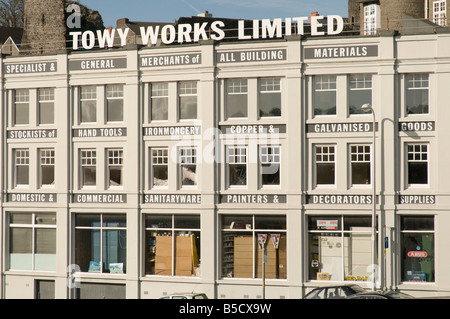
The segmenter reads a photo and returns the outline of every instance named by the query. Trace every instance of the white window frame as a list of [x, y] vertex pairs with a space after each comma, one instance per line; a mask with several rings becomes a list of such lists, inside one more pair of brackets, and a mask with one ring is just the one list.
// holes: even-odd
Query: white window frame
[[447, 24], [446, 13], [446, 0], [443, 0], [439, 1], [434, 1], [433, 4], [433, 23], [434, 23], [440, 26], [446, 26]]
[[283, 115], [282, 108], [282, 83], [281, 78], [275, 77], [277, 78], [260, 78], [259, 80], [258, 91], [259, 96], [258, 97], [259, 101], [262, 99], [265, 94], [280, 94], [280, 109], [281, 115], [260, 116], [260, 103], [258, 103], [258, 117], [265, 118], [277, 118], [282, 116]]
[[[199, 114], [198, 95], [198, 82], [196, 81], [183, 81], [178, 83], [179, 88], [178, 105], [178, 117], [179, 121], [190, 121], [198, 119]], [[195, 117], [191, 116], [188, 118], [181, 118], [181, 99], [184, 97], [195, 97], [196, 99], [196, 115]]]
[[[27, 89], [18, 89], [13, 91], [13, 100], [12, 121], [12, 125], [15, 126], [29, 126], [30, 124], [30, 91]], [[23, 105], [27, 108], [28, 114], [28, 121], [27, 123], [19, 124], [16, 123], [16, 119], [17, 107], [19, 105]]]
[[[404, 107], [405, 116], [426, 115], [430, 114], [430, 73], [409, 73], [404, 75], [405, 86]], [[411, 114], [408, 114], [407, 104], [409, 91], [413, 91], [416, 90], [426, 90], [428, 97], [428, 112]]]
[[[192, 188], [196, 188], [198, 185], [199, 170], [198, 169], [198, 151], [196, 147], [183, 147], [178, 147], [178, 155], [179, 177], [179, 189]], [[183, 166], [196, 166], [195, 176], [195, 180], [193, 185], [183, 185]]]
[[97, 176], [97, 153], [96, 149], [80, 149], [80, 166], [79, 164], [80, 170], [80, 174], [79, 180], [80, 184], [80, 188], [85, 189], [94, 189], [96, 188], [98, 183], [97, 177], [96, 175], [95, 185], [85, 185], [84, 182], [84, 168], [87, 167], [94, 167], [95, 169], [95, 173]]
[[370, 4], [365, 6], [364, 7], [364, 35], [375, 35], [377, 31], [378, 28], [380, 28], [380, 6], [376, 4]]
[[[81, 86], [79, 89], [79, 95], [80, 99], [79, 106], [79, 123], [82, 124], [89, 124], [96, 123], [98, 120], [97, 112], [98, 108], [97, 93], [97, 87], [95, 86]], [[95, 102], [95, 106], [96, 118], [94, 122], [84, 122], [82, 118], [82, 103], [84, 102]]]
[[[260, 181], [259, 182], [261, 188], [280, 188], [281, 186], [281, 146], [277, 145], [260, 145], [259, 148], [260, 169], [259, 176]], [[279, 183], [271, 185], [263, 184], [263, 165], [270, 165], [272, 169], [272, 167], [274, 164], [278, 166], [279, 174]], [[270, 148], [273, 152], [268, 152]], [[277, 150], [277, 152], [274, 151]]]
[[[248, 158], [249, 156], [248, 151], [248, 147], [243, 145], [227, 145], [225, 154], [226, 158], [226, 176], [227, 188], [247, 188], [248, 186], [249, 171]], [[246, 165], [246, 180], [245, 185], [232, 185], [230, 178], [230, 165]], [[237, 149], [239, 151], [237, 154]], [[233, 152], [230, 151], [233, 150]], [[244, 151], [244, 153], [241, 152]]]
[[[106, 150], [107, 156], [107, 182], [106, 184], [108, 189], [122, 189], [124, 185], [124, 153], [123, 149], [119, 148], [111, 148], [113, 149], [108, 149]], [[120, 170], [121, 178], [120, 176], [121, 183], [118, 185], [111, 185], [111, 169], [120, 169]]]
[[149, 86], [150, 103], [149, 104], [149, 111], [148, 117], [149, 123], [156, 122], [166, 122], [170, 119], [169, 118], [162, 120], [154, 120], [152, 116], [153, 102], [154, 101], [160, 99], [166, 99], [166, 103], [167, 113], [169, 113], [169, 83], [167, 82], [154, 82], [156, 83], [151, 83]]
[[[316, 75], [312, 77], [312, 84], [313, 88], [312, 89], [313, 98], [312, 113], [314, 117], [321, 116], [336, 116], [337, 114], [338, 101], [337, 92], [337, 85], [338, 79], [336, 75]], [[324, 114], [316, 115], [315, 112], [316, 107], [315, 106], [315, 98], [316, 92], [335, 92], [335, 101], [336, 107], [335, 114]]]
[[[372, 178], [372, 174], [371, 170], [373, 169], [372, 164], [372, 145], [370, 144], [350, 144], [349, 147], [349, 178], [350, 178], [349, 182], [351, 187], [370, 187], [373, 183]], [[353, 184], [352, 179], [353, 181], [353, 173], [352, 164], [355, 163], [368, 163], [369, 165], [369, 177], [371, 182], [367, 184]], [[359, 147], [363, 147], [364, 148], [362, 153], [360, 153], [358, 149]], [[352, 147], [356, 147], [356, 153], [352, 152]], [[356, 160], [352, 159], [355, 154], [356, 156]], [[365, 159], [368, 154], [369, 156], [369, 160]], [[366, 148], [370, 148], [368, 152], [366, 152]], [[361, 160], [360, 156], [364, 157]]]
[[[314, 149], [314, 178], [313, 183], [315, 188], [319, 187], [322, 188], [334, 188], [336, 185], [336, 171], [337, 173], [336, 164], [336, 145], [332, 144], [328, 145], [322, 144], [313, 145]], [[334, 164], [334, 184], [318, 184], [317, 179], [318, 168], [318, 164]], [[321, 149], [323, 151], [320, 153], [318, 153], [318, 149]], [[327, 150], [326, 154], [323, 152], [326, 148]], [[332, 149], [332, 152], [329, 151]], [[320, 155], [320, 159], [318, 158]]]
[[[41, 149], [39, 150], [39, 154], [40, 160], [39, 158], [40, 168], [39, 175], [40, 187], [43, 188], [54, 188], [55, 186], [56, 180], [55, 159], [55, 149]], [[54, 181], [53, 184], [43, 184], [43, 167], [48, 166], [53, 168]]]
[[[53, 125], [55, 124], [55, 106], [54, 108], [55, 102], [55, 97], [54, 88], [42, 88], [38, 90], [38, 108], [39, 106], [38, 115], [38, 122], [40, 126], [44, 126]], [[53, 109], [53, 119], [52, 123], [41, 123], [41, 115], [40, 117], [41, 111], [41, 104], [43, 103], [52, 103]]]
[[225, 118], [227, 119], [244, 118], [248, 118], [249, 114], [249, 107], [248, 98], [249, 90], [248, 79], [244, 78], [240, 79], [228, 79], [224, 82], [226, 82], [226, 102], [227, 108], [228, 106], [228, 96], [235, 95], [245, 95], [247, 98], [246, 108], [247, 116], [239, 117], [234, 116], [230, 116], [228, 112], [228, 108], [226, 110]]
[[[169, 175], [169, 151], [167, 147], [153, 147], [155, 148], [150, 148], [150, 175], [149, 188], [152, 189], [168, 189], [169, 178], [167, 181], [167, 185], [166, 186], [162, 185], [155, 185], [154, 182], [154, 167], [159, 166], [166, 166], [168, 175]], [[153, 153], [156, 152], [156, 155]]]
[[[30, 153], [29, 149], [14, 149], [13, 153], [14, 155], [14, 187], [17, 188], [29, 188], [30, 186]], [[18, 167], [28, 167], [28, 184], [18, 184]]]
[[[122, 84], [112, 84], [106, 86], [106, 106], [105, 104], [106, 110], [106, 122], [109, 123], [119, 123], [124, 121], [125, 113], [125, 108], [124, 89], [124, 85]], [[116, 100], [121, 100], [122, 102], [122, 119], [118, 121], [108, 121], [109, 109], [109, 101], [113, 101]]]
[[[408, 188], [423, 188], [429, 187], [430, 183], [430, 144], [426, 142], [418, 143], [411, 142], [407, 142], [405, 145], [405, 164], [406, 162], [405, 171], [405, 183]], [[409, 163], [427, 163], [427, 183], [421, 184], [414, 183], [410, 183], [409, 178]], [[416, 152], [414, 149], [412, 153], [409, 150], [409, 146], [420, 146], [420, 151]], [[410, 160], [409, 157], [410, 154], [414, 155], [418, 155], [420, 157], [418, 160], [414, 159]], [[426, 159], [422, 159], [424, 154], [426, 154]], [[425, 145], [426, 149], [424, 152], [422, 149]]]

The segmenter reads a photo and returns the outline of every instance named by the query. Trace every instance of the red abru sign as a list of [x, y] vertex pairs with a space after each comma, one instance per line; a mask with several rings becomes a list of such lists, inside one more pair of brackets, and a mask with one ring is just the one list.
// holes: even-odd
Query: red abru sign
[[409, 251], [407, 254], [408, 257], [419, 257], [424, 258], [428, 256], [428, 255], [426, 251]]

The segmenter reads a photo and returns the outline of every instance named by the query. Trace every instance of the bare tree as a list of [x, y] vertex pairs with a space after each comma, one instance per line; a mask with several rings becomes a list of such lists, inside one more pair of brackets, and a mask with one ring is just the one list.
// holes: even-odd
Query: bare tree
[[24, 23], [24, 0], [0, 0], [0, 26], [7, 27], [17, 27], [22, 28]]

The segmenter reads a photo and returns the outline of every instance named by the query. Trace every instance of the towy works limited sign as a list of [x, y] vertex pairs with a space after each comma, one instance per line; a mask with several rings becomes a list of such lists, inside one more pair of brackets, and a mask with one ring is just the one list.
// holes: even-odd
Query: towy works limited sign
[[[140, 35], [143, 45], [157, 45], [159, 38], [164, 45], [176, 43], [180, 44], [193, 43], [203, 40], [210, 40], [220, 41], [225, 38], [225, 22], [218, 20], [218, 21], [189, 24], [184, 24], [172, 25], [172, 24], [143, 27], [140, 28]], [[304, 24], [309, 21], [310, 17], [295, 17], [282, 19], [278, 18], [271, 21], [270, 19], [254, 20], [251, 21], [252, 28], [246, 28], [246, 21], [242, 20], [238, 20], [238, 25], [237, 36], [238, 40], [265, 39], [280, 38], [287, 36], [294, 35], [292, 26], [296, 26], [296, 35], [304, 35]], [[100, 48], [113, 48], [116, 37], [120, 40], [121, 46], [126, 46], [130, 28], [123, 29], [99, 30], [95, 32], [90, 30], [83, 32], [79, 31], [70, 32], [70, 36], [72, 41], [72, 49], [77, 50], [81, 49], [88, 50], [93, 49], [97, 43]], [[311, 36], [337, 35], [343, 31], [344, 25], [343, 17], [336, 15], [328, 15], [325, 19], [324, 16], [312, 16], [310, 22], [311, 32]], [[326, 18], [326, 25], [324, 22]]]

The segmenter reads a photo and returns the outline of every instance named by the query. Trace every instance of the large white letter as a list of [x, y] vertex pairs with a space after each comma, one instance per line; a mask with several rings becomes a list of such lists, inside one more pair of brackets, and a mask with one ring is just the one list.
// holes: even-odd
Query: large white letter
[[125, 31], [121, 29], [118, 29], [119, 36], [121, 40], [121, 46], [125, 46], [127, 43], [127, 36], [130, 29], [129, 28], [125, 28]]
[[246, 40], [251, 39], [251, 36], [246, 36], [245, 33], [245, 24], [244, 26], [245, 21], [241, 20], [239, 20], [238, 23], [238, 39], [241, 40]]
[[187, 43], [192, 42], [192, 40], [190, 34], [192, 30], [192, 26], [189, 24], [181, 24], [179, 25], [178, 26], [178, 43], [189, 42]]
[[311, 35], [313, 36], [324, 35], [324, 32], [322, 31], [319, 32], [318, 29], [319, 28], [323, 26], [324, 25], [317, 20], [323, 19], [323, 16], [312, 16], [311, 19]]
[[95, 35], [93, 31], [85, 31], [82, 36], [82, 45], [84, 49], [89, 50], [95, 47]]
[[78, 50], [78, 46], [79, 36], [83, 33], [79, 31], [75, 32], [70, 32], [70, 34], [72, 37], [72, 44], [73, 42], [72, 46], [73, 50]]
[[147, 27], [147, 30], [144, 26], [140, 28], [141, 32], [141, 36], [143, 44], [143, 45], [147, 46], [149, 42], [149, 38], [152, 45], [156, 45], [157, 43], [160, 26], [155, 26], [155, 30], [152, 25], [151, 27]]
[[262, 22], [262, 38], [274, 38], [276, 32], [276, 37], [280, 38], [281, 36], [282, 38], [282, 19], [274, 19], [273, 23], [273, 25], [269, 19], [263, 19]]
[[208, 39], [208, 37], [205, 29], [208, 24], [209, 23], [205, 22], [201, 25], [201, 27], [199, 23], [195, 23], [194, 26], [194, 42], [198, 42], [200, 39], [200, 35], [203, 41]]
[[[334, 35], [339, 34], [343, 31], [344, 25], [343, 19], [341, 16], [335, 15], [330, 15], [327, 17], [328, 31], [328, 35]], [[334, 30], [334, 21], [336, 21], [336, 30]]]
[[107, 42], [108, 47], [111, 48], [115, 45], [114, 44], [115, 29], [112, 29], [111, 32], [107, 29], [106, 29], [102, 31], [101, 30], [97, 30], [97, 36], [100, 49], [101, 48], [105, 48]]
[[224, 39], [225, 37], [225, 32], [220, 28], [225, 26], [224, 22], [220, 21], [214, 21], [211, 25], [211, 30], [217, 34], [211, 34], [211, 39], [219, 41]]
[[[161, 38], [163, 43], [166, 44], [170, 44], [174, 42], [176, 37], [176, 30], [174, 26], [172, 25], [165, 25], [162, 29], [161, 34]], [[168, 36], [168, 30], [170, 34], [170, 39]]]

